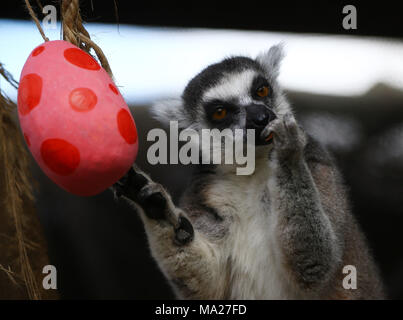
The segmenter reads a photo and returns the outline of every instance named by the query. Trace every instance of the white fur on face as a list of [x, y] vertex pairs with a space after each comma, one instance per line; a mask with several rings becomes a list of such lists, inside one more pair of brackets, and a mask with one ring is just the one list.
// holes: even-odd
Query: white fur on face
[[252, 99], [250, 95], [250, 90], [254, 77], [258, 74], [253, 70], [246, 70], [239, 73], [232, 73], [225, 75], [218, 85], [211, 88], [205, 92], [202, 98], [203, 101], [213, 100], [218, 99], [218, 100], [227, 101], [231, 99], [237, 99], [241, 105], [246, 105], [252, 103]]

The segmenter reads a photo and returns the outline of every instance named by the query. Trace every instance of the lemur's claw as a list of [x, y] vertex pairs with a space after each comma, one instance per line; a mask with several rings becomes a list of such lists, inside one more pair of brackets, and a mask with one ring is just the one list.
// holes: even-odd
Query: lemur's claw
[[194, 236], [194, 230], [192, 225], [188, 219], [182, 216], [180, 216], [178, 221], [178, 225], [175, 229], [175, 240], [179, 245], [183, 245], [188, 243], [192, 241]]

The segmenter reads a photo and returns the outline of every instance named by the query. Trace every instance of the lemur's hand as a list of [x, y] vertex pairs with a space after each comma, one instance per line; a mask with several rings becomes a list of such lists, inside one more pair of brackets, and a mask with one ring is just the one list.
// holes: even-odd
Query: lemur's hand
[[115, 200], [119, 200], [121, 197], [125, 197], [135, 202], [142, 207], [144, 207], [147, 216], [152, 219], [164, 219], [165, 217], [164, 213], [166, 204], [166, 200], [163, 194], [163, 189], [160, 185], [153, 182], [134, 165], [130, 169], [120, 180], [113, 185], [112, 190], [113, 191]]
[[174, 206], [170, 197], [163, 186], [153, 181], [134, 164], [127, 173], [117, 182], [110, 188], [114, 195], [115, 200], [119, 200], [123, 198], [130, 202], [134, 203], [141, 208], [147, 217], [154, 220], [163, 220], [172, 225], [175, 231], [175, 241], [179, 244], [185, 244], [189, 242], [193, 239], [194, 233], [193, 227], [189, 220]]
[[298, 159], [302, 158], [304, 148], [306, 144], [306, 136], [302, 129], [298, 125], [294, 117], [291, 113], [286, 113], [284, 116], [274, 120], [268, 124], [264, 131], [273, 133], [273, 141], [274, 147], [272, 151], [272, 156], [274, 156], [277, 160], [281, 162], [298, 160]]

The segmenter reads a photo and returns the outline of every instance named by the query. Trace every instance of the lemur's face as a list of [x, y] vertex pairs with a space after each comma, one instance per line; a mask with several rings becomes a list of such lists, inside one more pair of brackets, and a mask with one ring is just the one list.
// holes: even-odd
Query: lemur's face
[[255, 59], [244, 57], [233, 57], [207, 67], [190, 81], [185, 89], [181, 100], [171, 105], [160, 105], [153, 109], [159, 119], [178, 120], [180, 128], [190, 128], [198, 130], [207, 128], [211, 129], [216, 128], [220, 130], [227, 129], [255, 129], [255, 143], [259, 145], [271, 143], [270, 139], [260, 139], [260, 134], [270, 121], [274, 120], [281, 111], [281, 107], [285, 104], [282, 92], [277, 82], [280, 61], [282, 57], [282, 51], [280, 46], [274, 46], [266, 53]]
[[233, 129], [255, 129], [255, 140], [256, 144], [261, 144], [270, 143], [270, 140], [267, 141], [259, 139], [261, 132], [270, 121], [276, 118], [274, 109], [276, 94], [274, 90], [277, 86], [271, 82], [261, 66], [255, 61], [251, 59], [240, 57], [227, 59], [220, 63], [210, 66], [204, 70], [189, 83], [183, 95], [184, 103], [185, 107], [192, 113], [195, 120], [199, 123], [203, 124], [203, 128], [215, 128], [222, 130], [228, 128]]

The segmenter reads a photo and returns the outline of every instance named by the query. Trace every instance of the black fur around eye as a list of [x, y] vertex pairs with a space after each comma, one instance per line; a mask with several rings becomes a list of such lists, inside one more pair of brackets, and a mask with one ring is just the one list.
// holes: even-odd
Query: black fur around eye
[[267, 80], [262, 76], [259, 76], [254, 79], [252, 86], [252, 90], [251, 94], [253, 98], [258, 99], [263, 99], [271, 96], [272, 94], [272, 89]]
[[238, 112], [238, 108], [231, 104], [220, 101], [210, 101], [204, 105], [207, 117], [211, 122], [217, 124], [219, 123], [225, 125], [223, 124], [228, 124], [232, 122], [234, 115]]

